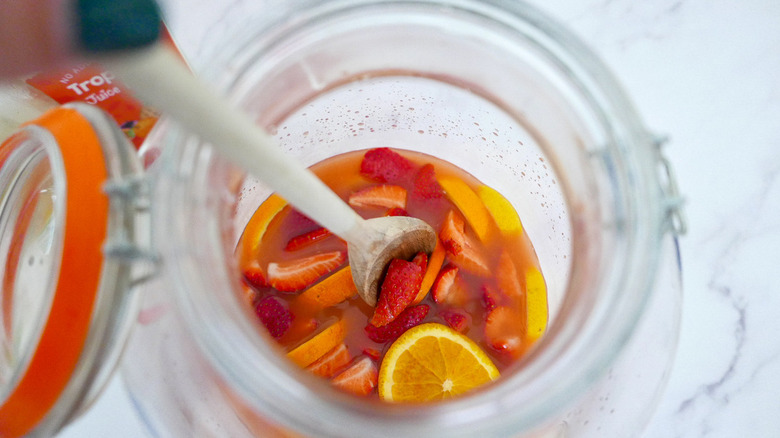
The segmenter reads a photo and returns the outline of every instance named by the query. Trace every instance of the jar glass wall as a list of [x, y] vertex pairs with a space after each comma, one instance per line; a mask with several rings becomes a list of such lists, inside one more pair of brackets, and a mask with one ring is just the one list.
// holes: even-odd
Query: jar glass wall
[[[233, 251], [238, 237], [256, 206], [271, 193], [267, 187], [221, 161], [208, 146], [168, 125], [162, 131], [167, 150], [155, 169], [155, 228], [165, 262], [163, 276], [146, 287], [144, 308], [123, 371], [148, 423], [162, 435], [266, 435], [276, 428], [312, 435], [355, 436], [391, 434], [473, 436], [477, 433], [504, 435], [570, 431], [573, 436], [600, 436], [627, 424], [634, 433], [646, 418], [674, 349], [678, 308], [673, 243], [664, 233], [666, 213], [658, 177], [656, 148], [612, 76], [574, 37], [525, 4], [493, 1], [381, 1], [292, 2], [289, 16], [246, 20], [251, 24], [222, 45], [204, 76], [276, 136], [285, 151], [308, 165], [343, 152], [380, 146], [420, 151], [448, 160], [504, 194], [521, 214], [526, 231], [534, 243], [549, 290], [550, 329], [535, 349], [495, 384], [458, 400], [412, 407], [357, 400], [292, 367], [263, 334], [242, 297]], [[587, 399], [614, 382], [625, 384], [622, 352], [636, 344], [646, 325], [666, 327], [654, 357], [642, 359], [646, 369], [634, 410], [612, 423], [603, 421], [605, 400]]]

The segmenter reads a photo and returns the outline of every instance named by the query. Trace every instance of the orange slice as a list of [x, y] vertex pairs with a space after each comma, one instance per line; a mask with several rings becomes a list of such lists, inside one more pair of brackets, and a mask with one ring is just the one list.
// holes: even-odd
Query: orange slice
[[304, 306], [310, 310], [317, 310], [329, 307], [334, 306], [357, 294], [357, 290], [353, 280], [350, 267], [346, 266], [308, 289], [299, 295], [294, 301], [293, 306], [297, 308]]
[[324, 355], [308, 366], [306, 368], [307, 370], [320, 377], [331, 378], [345, 367], [351, 362], [352, 358], [346, 345], [342, 342]]
[[548, 311], [547, 292], [544, 279], [540, 271], [534, 267], [530, 267], [525, 274], [526, 287], [527, 317], [527, 338], [531, 341], [536, 341], [545, 332], [548, 318]]
[[493, 188], [483, 185], [478, 188], [477, 193], [479, 197], [503, 234], [510, 235], [521, 234], [523, 229], [520, 218], [516, 210], [513, 206], [506, 198]]
[[302, 368], [309, 366], [334, 348], [344, 340], [346, 333], [346, 322], [342, 319], [326, 328], [311, 338], [287, 353], [287, 357]]
[[382, 362], [379, 374], [378, 392], [381, 399], [396, 402], [423, 402], [450, 398], [472, 390], [499, 377], [499, 371], [485, 353], [474, 341], [444, 325], [436, 323], [426, 323], [408, 330], [391, 345]]
[[245, 263], [255, 258], [260, 243], [266, 231], [268, 226], [273, 219], [287, 204], [285, 200], [278, 195], [274, 194], [265, 200], [257, 209], [246, 226], [239, 243], [239, 249], [238, 251], [241, 262]]
[[422, 301], [429, 292], [436, 278], [438, 273], [442, 267], [446, 252], [440, 240], [437, 239], [437, 242], [435, 247], [428, 262], [428, 265], [421, 284], [420, 290], [415, 298], [410, 305], [415, 305]]
[[458, 178], [446, 176], [438, 177], [438, 182], [442, 187], [450, 200], [455, 204], [471, 226], [481, 241], [485, 241], [489, 230], [491, 217], [489, 212], [478, 195], [464, 182]]

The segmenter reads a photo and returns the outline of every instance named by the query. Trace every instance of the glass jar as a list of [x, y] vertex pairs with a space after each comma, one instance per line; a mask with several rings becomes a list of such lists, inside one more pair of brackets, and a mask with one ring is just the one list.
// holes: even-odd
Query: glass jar
[[[165, 150], [143, 179], [115, 185], [110, 199], [130, 199], [130, 209], [144, 213], [151, 207], [151, 225], [115, 240], [108, 253], [130, 267], [117, 296], [124, 310], [137, 298], [141, 310], [108, 317], [118, 327], [135, 324], [121, 362], [121, 372], [151, 433], [157, 436], [555, 436], [633, 436], [640, 433], [663, 389], [676, 347], [680, 306], [679, 264], [675, 235], [682, 230], [676, 188], [658, 140], [648, 133], [612, 75], [575, 37], [527, 4], [494, 0], [336, 0], [287, 2], [262, 17], [249, 17], [230, 39], [217, 44], [203, 77], [275, 135], [284, 151], [308, 165], [343, 152], [382, 146], [419, 151], [446, 159], [501, 192], [513, 203], [536, 250], [547, 282], [550, 317], [548, 331], [535, 348], [498, 381], [467, 396], [441, 403], [410, 406], [367, 401], [340, 392], [291, 365], [263, 332], [244, 298], [233, 250], [253, 210], [271, 193], [269, 188], [221, 159], [211, 147], [167, 121], [151, 135]], [[55, 430], [88, 404], [95, 392], [85, 392], [54, 425]], [[91, 376], [106, 376], [118, 355], [112, 353]]]

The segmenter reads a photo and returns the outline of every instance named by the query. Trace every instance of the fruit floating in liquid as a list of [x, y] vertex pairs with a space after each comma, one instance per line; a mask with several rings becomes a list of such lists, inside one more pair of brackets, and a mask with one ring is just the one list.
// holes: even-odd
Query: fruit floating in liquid
[[416, 402], [443, 399], [467, 392], [496, 378], [530, 348], [546, 330], [548, 314], [546, 288], [533, 247], [514, 208], [500, 193], [476, 180], [473, 176], [445, 161], [419, 153], [382, 148], [346, 153], [316, 164], [311, 170], [365, 218], [387, 215], [408, 215], [427, 221], [438, 233], [438, 244], [431, 254], [418, 253], [412, 260], [392, 260], [383, 278], [376, 308], [369, 307], [357, 294], [347, 262], [346, 243], [291, 207], [275, 194], [260, 205], [244, 230], [237, 252], [249, 299], [260, 321], [287, 352], [289, 360], [317, 375], [330, 380], [334, 386], [357, 395], [376, 396], [383, 400]]

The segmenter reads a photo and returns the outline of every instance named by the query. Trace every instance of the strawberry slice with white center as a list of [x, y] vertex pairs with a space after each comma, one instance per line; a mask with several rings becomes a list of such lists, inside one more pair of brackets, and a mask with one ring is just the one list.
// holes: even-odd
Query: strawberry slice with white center
[[360, 359], [344, 371], [332, 379], [332, 383], [338, 388], [351, 393], [364, 396], [370, 394], [377, 385], [378, 381], [378, 371], [376, 366], [371, 358], [366, 356]]
[[294, 292], [299, 291], [313, 284], [323, 276], [339, 268], [346, 260], [346, 252], [342, 251], [333, 251], [282, 262], [273, 262], [268, 264], [267, 273], [269, 283], [275, 289], [284, 292]]
[[431, 291], [434, 300], [437, 304], [450, 303], [450, 294], [460, 286], [456, 284], [459, 268], [452, 263], [448, 263], [439, 272], [433, 284]]
[[450, 210], [445, 218], [440, 231], [439, 237], [449, 256], [450, 260], [463, 269], [480, 276], [490, 276], [491, 273], [487, 257], [480, 242], [472, 237], [466, 234], [464, 218], [453, 210]]
[[389, 209], [396, 208], [405, 209], [407, 201], [407, 189], [397, 185], [384, 184], [367, 187], [351, 194], [348, 199], [348, 203], [354, 207], [381, 207]]
[[525, 327], [526, 325], [524, 315], [520, 310], [506, 306], [498, 306], [491, 310], [486, 317], [485, 326], [485, 342], [500, 353], [505, 354], [513, 358], [519, 357], [525, 348], [523, 340], [525, 336]]

